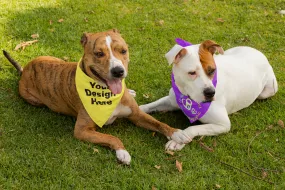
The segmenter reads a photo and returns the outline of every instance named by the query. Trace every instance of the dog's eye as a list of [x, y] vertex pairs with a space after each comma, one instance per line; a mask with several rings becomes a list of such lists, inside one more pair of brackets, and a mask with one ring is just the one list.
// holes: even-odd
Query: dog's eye
[[127, 53], [127, 50], [124, 49], [120, 52], [124, 55]]
[[95, 55], [99, 58], [103, 57], [104, 56], [106, 55], [102, 52], [96, 52]]
[[188, 72], [189, 75], [196, 75], [196, 72], [194, 71], [192, 72]]

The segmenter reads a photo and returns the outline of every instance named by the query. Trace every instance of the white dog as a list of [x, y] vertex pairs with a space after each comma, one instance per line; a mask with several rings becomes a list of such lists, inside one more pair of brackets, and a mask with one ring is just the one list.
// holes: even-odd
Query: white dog
[[[257, 99], [264, 99], [272, 96], [277, 92], [278, 88], [277, 82], [272, 68], [267, 59], [262, 53], [255, 49], [248, 47], [238, 47], [232, 48], [224, 52], [222, 48], [214, 42], [209, 40], [203, 42], [202, 44], [194, 45], [178, 39], [177, 42], [181, 45], [176, 45], [165, 55], [170, 65], [174, 62], [172, 72], [172, 87], [170, 90], [169, 95], [149, 104], [141, 105], [140, 109], [147, 113], [157, 111], [169, 111], [181, 109], [189, 119], [191, 123], [197, 120], [205, 124], [190, 126], [184, 130], [192, 139], [196, 136], [210, 136], [228, 132], [231, 126], [228, 114], [236, 112], [251, 105]], [[171, 150], [181, 150], [186, 144], [179, 144], [171, 139], [166, 145], [166, 149]], [[220, 55], [214, 55], [217, 51]]]

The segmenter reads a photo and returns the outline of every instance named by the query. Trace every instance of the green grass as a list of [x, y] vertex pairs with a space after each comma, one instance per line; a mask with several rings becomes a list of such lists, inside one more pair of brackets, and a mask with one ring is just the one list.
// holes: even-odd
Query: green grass
[[[150, 189], [154, 187], [158, 189], [219, 189], [218, 185], [223, 189], [285, 189], [285, 138], [285, 130], [276, 124], [279, 119], [285, 121], [285, 75], [285, 56], [284, 51], [285, 17], [277, 13], [285, 7], [285, 2], [281, 0], [234, 0], [230, 1], [214, 0], [170, 0], [164, 1], [136, 0], [130, 1], [112, 0], [108, 1], [52, 0], [14, 1], [0, 0], [0, 47], [10, 52], [13, 57], [23, 65], [36, 56], [49, 55], [61, 58], [68, 57], [70, 61], [78, 61], [83, 53], [79, 41], [83, 32], [97, 32], [115, 28], [119, 29], [129, 45], [131, 62], [126, 82], [129, 88], [136, 90], [138, 103], [143, 104], [154, 101], [167, 94], [170, 87], [170, 69], [163, 55], [174, 45], [174, 38], [179, 37], [197, 44], [206, 39], [212, 39], [222, 45], [225, 50], [231, 47], [243, 45], [250, 46], [260, 50], [267, 56], [275, 71], [279, 85], [279, 91], [274, 97], [264, 101], [257, 101], [248, 108], [230, 116], [232, 128], [228, 134], [212, 137], [205, 137], [203, 141], [206, 145], [213, 148], [215, 152], [209, 152], [199, 146], [198, 137], [180, 152], [175, 154], [177, 160], [183, 163], [183, 170], [180, 174], [175, 168], [175, 158], [164, 153], [164, 146], [168, 139], [158, 134], [152, 137], [152, 132], [137, 127], [125, 119], [118, 119], [113, 125], [105, 127], [99, 131], [117, 136], [123, 141], [132, 158], [131, 166], [127, 167], [117, 163], [114, 151], [103, 147], [78, 141], [73, 136], [74, 118], [57, 114], [46, 108], [33, 107], [18, 96], [18, 79], [17, 72], [4, 57], [0, 55], [0, 189]], [[154, 117], [174, 127], [183, 129], [190, 124], [181, 112], [153, 114]], [[40, 35], [39, 42], [28, 47], [23, 51], [13, 51], [16, 45], [22, 42], [32, 40], [30, 36], [36, 33]], [[262, 171], [266, 171], [268, 175], [264, 180], [271, 181], [273, 184], [257, 179], [251, 176], [262, 178]], [[264, 131], [268, 125], [273, 125], [273, 129]], [[148, 94], [151, 98], [145, 99], [142, 94]], [[65, 19], [62, 23], [56, 22], [61, 18]], [[225, 22], [218, 22], [217, 18], [222, 18]], [[98, 149], [100, 153], [94, 153], [94, 148]], [[153, 166], [161, 165], [159, 170]], [[256, 136], [261, 130], [261, 134]], [[164, 23], [160, 24], [161, 19]]]

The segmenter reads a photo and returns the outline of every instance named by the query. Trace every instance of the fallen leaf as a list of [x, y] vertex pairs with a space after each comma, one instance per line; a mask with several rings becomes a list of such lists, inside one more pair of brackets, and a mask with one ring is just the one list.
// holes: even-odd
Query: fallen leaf
[[168, 150], [164, 152], [166, 153], [173, 156], [175, 153], [175, 152]]
[[152, 190], [157, 190], [157, 188], [153, 186], [152, 185]]
[[143, 94], [143, 97], [147, 99], [149, 98], [149, 95], [147, 94]]
[[201, 141], [204, 139], [204, 136], [201, 136], [198, 141], [200, 142]]
[[273, 128], [273, 125], [269, 125], [266, 129], [270, 129], [269, 130]]
[[99, 153], [99, 150], [95, 148], [93, 148], [93, 153]]
[[177, 159], [176, 161], [176, 167], [180, 173], [181, 171], [182, 173], [182, 162], [179, 162]]
[[18, 50], [18, 49], [22, 48], [23, 51], [27, 45], [28, 46], [29, 46], [33, 44], [34, 43], [38, 42], [38, 40], [35, 40], [31, 41], [23, 42], [17, 45], [14, 50]]
[[280, 127], [285, 128], [284, 126], [284, 122], [281, 120], [280, 119], [277, 123]]
[[226, 22], [221, 18], [217, 18], [216, 21], [218, 22], [222, 22], [220, 23]]
[[49, 24], [52, 25], [52, 20], [49, 20]]
[[267, 178], [268, 174], [267, 172], [263, 170], [262, 173], [262, 179], [263, 179]]
[[202, 142], [199, 142], [200, 146], [206, 150], [210, 152], [214, 152], [214, 150], [206, 145]]
[[157, 132], [152, 132], [152, 136], [154, 137], [156, 133]]
[[69, 62], [69, 57], [65, 56], [64, 55], [63, 60], [67, 62], [68, 60]]
[[156, 169], [160, 169], [162, 167], [160, 165], [156, 165], [154, 166]]
[[164, 24], [164, 20], [159, 20], [158, 23], [158, 25], [163, 26]]
[[216, 188], [220, 189], [221, 187], [221, 185], [217, 184], [215, 184]]
[[88, 19], [86, 18], [84, 18], [85, 22], [88, 22]]
[[60, 23], [64, 21], [65, 20], [62, 18], [57, 21]]
[[38, 38], [39, 38], [39, 34], [32, 34], [31, 36], [33, 39]]
[[281, 10], [280, 9], [279, 14], [284, 15], [285, 15], [285, 10]]

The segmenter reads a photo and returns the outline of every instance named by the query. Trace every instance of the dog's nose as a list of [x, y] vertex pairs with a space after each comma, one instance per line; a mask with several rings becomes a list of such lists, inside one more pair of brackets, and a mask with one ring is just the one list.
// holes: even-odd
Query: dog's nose
[[121, 67], [117, 66], [113, 68], [112, 67], [111, 72], [112, 76], [118, 78], [122, 77], [124, 74], [124, 69]]
[[214, 97], [215, 93], [215, 89], [210, 87], [206, 88], [205, 88], [203, 92], [203, 93], [206, 98], [210, 98]]

